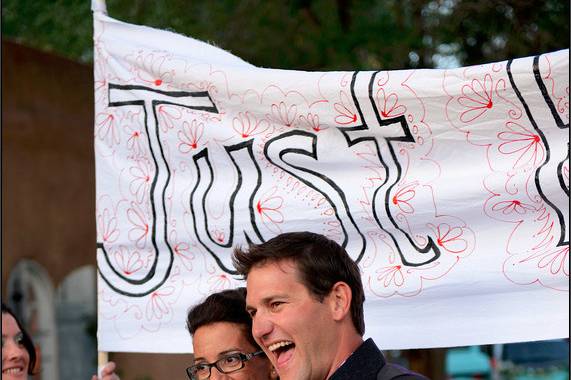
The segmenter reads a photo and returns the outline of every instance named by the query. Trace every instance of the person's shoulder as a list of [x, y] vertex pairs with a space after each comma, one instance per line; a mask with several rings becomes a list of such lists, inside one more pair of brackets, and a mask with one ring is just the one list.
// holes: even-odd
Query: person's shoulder
[[380, 369], [377, 375], [377, 380], [429, 380], [428, 378], [422, 375], [395, 364], [387, 363]]

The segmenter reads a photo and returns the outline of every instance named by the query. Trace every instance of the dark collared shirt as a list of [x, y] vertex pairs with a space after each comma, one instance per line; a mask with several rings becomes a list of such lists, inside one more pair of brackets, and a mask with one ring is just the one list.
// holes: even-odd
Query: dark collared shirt
[[[389, 380], [395, 378], [399, 380], [427, 380], [427, 378], [404, 368], [387, 363], [382, 353], [371, 338], [369, 338], [359, 346], [335, 372], [328, 380], [348, 380], [352, 379], [365, 380]], [[381, 373], [381, 369], [386, 366], [389, 366]]]

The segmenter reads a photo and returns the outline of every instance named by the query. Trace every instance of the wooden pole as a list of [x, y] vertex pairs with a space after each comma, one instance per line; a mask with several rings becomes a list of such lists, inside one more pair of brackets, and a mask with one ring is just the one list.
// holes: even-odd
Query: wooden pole
[[103, 368], [108, 362], [108, 352], [104, 351], [98, 351], [98, 368], [97, 373], [99, 380], [102, 376], [101, 375], [101, 372]]

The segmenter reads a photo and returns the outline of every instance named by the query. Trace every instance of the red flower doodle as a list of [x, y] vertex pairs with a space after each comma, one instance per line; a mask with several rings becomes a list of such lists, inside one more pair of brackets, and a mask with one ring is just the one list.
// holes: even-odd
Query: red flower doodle
[[166, 286], [152, 293], [148, 301], [146, 309], [146, 317], [149, 321], [155, 319], [159, 320], [172, 313], [171, 307], [168, 305], [167, 298], [171, 296], [174, 293], [175, 289], [173, 286]]
[[567, 188], [571, 187], [570, 186], [569, 175], [570, 168], [569, 167], [569, 161], [567, 161], [563, 163], [561, 170], [563, 181]]
[[352, 103], [347, 96], [344, 91], [340, 91], [340, 97], [341, 103], [334, 103], [334, 107], [337, 112], [337, 116], [335, 117], [335, 121], [339, 124], [344, 125], [351, 124], [357, 121], [357, 116], [356, 112], [353, 107]]
[[233, 120], [233, 129], [243, 138], [247, 138], [253, 135], [257, 135], [265, 132], [269, 127], [269, 122], [265, 118], [258, 121], [257, 117], [247, 110], [245, 113], [241, 112]]
[[261, 199], [257, 201], [256, 207], [257, 211], [260, 216], [264, 226], [274, 233], [280, 233], [282, 229], [278, 226], [284, 222], [284, 216], [280, 210], [283, 205], [283, 198], [280, 196], [275, 196], [278, 187], [273, 187], [263, 195]]
[[553, 250], [537, 252], [518, 262], [520, 263], [533, 262], [537, 260], [537, 267], [540, 269], [548, 269], [550, 274], [554, 275], [562, 273], [566, 276], [569, 276], [568, 267], [569, 269], [569, 245], [559, 247], [555, 247]]
[[180, 258], [182, 262], [186, 269], [191, 270], [192, 270], [192, 260], [194, 260], [194, 254], [190, 251], [190, 247], [189, 243], [181, 242], [179, 243], [174, 244], [173, 249], [176, 256]]
[[173, 81], [175, 74], [175, 70], [165, 70], [163, 67], [168, 57], [168, 55], [162, 52], [154, 52], [143, 55], [138, 55], [136, 58], [136, 62], [138, 66], [137, 75], [141, 81], [158, 87], [166, 83], [170, 83]]
[[538, 263], [538, 268], [548, 268], [550, 273], [554, 275], [563, 272], [566, 276], [570, 276], [568, 271], [569, 265], [568, 261], [569, 259], [569, 245], [561, 247], [558, 247], [554, 250], [545, 254]]
[[162, 104], [157, 107], [158, 117], [159, 121], [159, 125], [161, 125], [163, 132], [167, 132], [169, 129], [173, 129], [175, 125], [175, 120], [179, 120], [182, 116], [181, 112], [179, 108], [171, 105]]
[[532, 205], [526, 204], [514, 199], [515, 200], [502, 201], [498, 202], [492, 206], [492, 211], [500, 212], [506, 215], [512, 214], [514, 212], [521, 215], [525, 214], [528, 211], [535, 211], [535, 209]]
[[414, 213], [414, 207], [408, 202], [415, 197], [416, 193], [415, 188], [418, 185], [415, 183], [411, 184], [401, 187], [392, 198], [392, 203], [399, 208], [401, 212], [409, 214]]
[[95, 125], [96, 123], [97, 137], [106, 143], [110, 147], [111, 147], [120, 143], [120, 138], [119, 133], [117, 129], [115, 117], [112, 113], [102, 112], [97, 115]]
[[114, 252], [115, 261], [118, 267], [124, 274], [128, 276], [133, 274], [137, 272], [143, 268], [143, 262], [138, 251], [131, 252], [125, 247], [121, 246], [118, 251]]
[[462, 87], [462, 95], [458, 99], [458, 103], [468, 109], [468, 110], [461, 112], [460, 119], [465, 123], [469, 123], [482, 115], [493, 107], [493, 97], [492, 95], [493, 81], [490, 74], [485, 74], [483, 82], [477, 79], [472, 80], [471, 84], [467, 84]]
[[127, 148], [132, 151], [135, 155], [139, 155], [143, 153], [143, 145], [142, 139], [144, 135], [140, 128], [138, 126], [134, 126], [129, 124], [125, 126], [124, 130], [128, 135], [127, 144]]
[[151, 169], [149, 164], [147, 160], [136, 160], [136, 166], [131, 167], [129, 171], [133, 179], [131, 182], [129, 187], [131, 194], [135, 195], [137, 202], [142, 203], [148, 193], [151, 181]]
[[229, 289], [231, 285], [231, 282], [227, 275], [223, 274], [218, 274], [220, 275], [215, 275], [210, 277], [207, 281], [210, 286], [210, 291], [221, 291], [227, 289]]
[[98, 227], [98, 231], [101, 235], [101, 238], [104, 243], [113, 243], [117, 239], [119, 235], [119, 231], [117, 228], [117, 219], [115, 215], [112, 215], [109, 209], [104, 209], [102, 213], [98, 215], [97, 219]]
[[393, 117], [403, 115], [407, 110], [406, 106], [398, 104], [398, 95], [395, 93], [391, 93], [387, 96], [384, 88], [380, 88], [377, 92], [376, 97], [377, 105], [380, 110], [382, 116], [385, 118]]
[[324, 127], [320, 125], [319, 116], [318, 114], [308, 113], [307, 116], [300, 115], [300, 120], [304, 126], [306, 126], [308, 130], [313, 130], [314, 132], [318, 132], [327, 129], [327, 127]]
[[223, 243], [225, 239], [225, 235], [224, 231], [217, 229], [216, 228], [213, 232], [214, 239], [220, 243]]
[[397, 265], [393, 266], [389, 266], [383, 268], [378, 271], [380, 273], [377, 279], [382, 282], [384, 287], [390, 287], [391, 283], [399, 287], [404, 284], [404, 278], [401, 265]]
[[437, 226], [430, 224], [429, 227], [432, 228], [435, 233], [436, 237], [436, 242], [438, 246], [443, 248], [447, 251], [456, 254], [464, 252], [467, 248], [468, 244], [467, 240], [463, 238], [464, 230], [460, 227], [452, 227], [446, 223], [442, 223]]
[[297, 116], [297, 106], [294, 104], [288, 107], [283, 101], [279, 103], [279, 105], [273, 103], [271, 107], [273, 119], [279, 123], [287, 127], [291, 127], [294, 126], [294, 122]]
[[542, 143], [540, 136], [531, 132], [519, 124], [514, 122], [507, 122], [506, 125], [509, 131], [503, 131], [498, 134], [498, 138], [503, 142], [498, 147], [499, 152], [508, 155], [513, 155], [517, 156], [513, 168], [518, 167], [525, 166], [529, 164], [536, 166], [543, 161], [545, 153], [545, 149]]
[[134, 241], [137, 248], [141, 249], [145, 247], [147, 238], [149, 233], [149, 224], [146, 217], [144, 212], [141, 209], [136, 203], [132, 202], [132, 207], [127, 210], [127, 217], [133, 226], [129, 231], [128, 235], [130, 240]]
[[192, 120], [191, 125], [187, 121], [183, 122], [183, 126], [182, 130], [178, 132], [178, 137], [180, 141], [178, 147], [179, 151], [183, 153], [187, 153], [198, 148], [198, 145], [202, 137], [204, 130], [204, 123], [199, 123], [195, 120]]

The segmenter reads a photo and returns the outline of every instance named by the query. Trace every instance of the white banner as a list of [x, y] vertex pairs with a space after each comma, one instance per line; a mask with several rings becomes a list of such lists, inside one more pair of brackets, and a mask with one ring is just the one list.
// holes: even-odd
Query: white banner
[[243, 285], [230, 262], [233, 246], [260, 243], [282, 232], [306, 230], [323, 234], [343, 245], [361, 269], [366, 292], [366, 336], [372, 336], [383, 349], [397, 349], [465, 345], [569, 337], [569, 51], [451, 70], [308, 72], [258, 68], [216, 47], [173, 33], [119, 22], [95, 11], [95, 128], [99, 338], [100, 351], [192, 352], [191, 340], [185, 328], [186, 310], [212, 292]]

